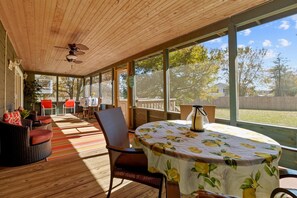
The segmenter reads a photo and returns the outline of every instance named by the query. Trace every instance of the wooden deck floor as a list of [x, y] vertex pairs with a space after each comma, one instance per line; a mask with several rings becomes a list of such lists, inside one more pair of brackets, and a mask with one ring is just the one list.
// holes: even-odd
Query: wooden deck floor
[[[80, 155], [75, 155], [46, 162], [42, 161], [27, 165], [16, 167], [0, 167], [0, 197], [10, 197], [14, 198], [19, 197], [72, 197], [93, 197], [102, 198], [106, 196], [109, 185], [109, 160], [104, 143], [98, 145], [98, 149], [88, 152], [80, 153]], [[135, 182], [126, 181], [121, 185], [113, 189], [111, 197], [125, 197], [129, 198], [140, 197], [158, 197], [158, 190]], [[118, 184], [121, 181], [115, 178], [114, 185]], [[165, 189], [162, 194], [165, 196]]]

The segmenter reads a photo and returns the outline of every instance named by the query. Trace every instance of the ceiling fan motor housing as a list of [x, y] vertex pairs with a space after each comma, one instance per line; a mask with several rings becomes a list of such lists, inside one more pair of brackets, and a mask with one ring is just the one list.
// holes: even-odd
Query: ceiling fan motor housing
[[77, 57], [74, 52], [75, 51], [70, 50], [68, 55], [66, 55], [66, 59], [69, 61], [70, 60], [74, 61], [73, 60], [77, 59]]

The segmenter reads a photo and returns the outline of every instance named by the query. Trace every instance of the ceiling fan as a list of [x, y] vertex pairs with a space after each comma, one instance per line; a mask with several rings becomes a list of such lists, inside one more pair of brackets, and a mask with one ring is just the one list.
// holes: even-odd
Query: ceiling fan
[[82, 44], [78, 44], [72, 43], [73, 44], [68, 44], [68, 47], [53, 46], [57, 48], [68, 49], [70, 54], [66, 55], [66, 60], [69, 62], [79, 64], [83, 62], [84, 61], [77, 60], [77, 55], [84, 55], [85, 53], [85, 52], [81, 50], [86, 50], [90, 49], [86, 46]]

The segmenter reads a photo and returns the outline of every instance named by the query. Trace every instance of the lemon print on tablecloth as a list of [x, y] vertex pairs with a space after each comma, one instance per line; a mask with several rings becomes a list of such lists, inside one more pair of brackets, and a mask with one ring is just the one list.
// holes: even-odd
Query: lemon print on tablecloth
[[258, 187], [262, 187], [258, 182], [261, 176], [261, 174], [259, 170], [254, 177], [252, 173], [250, 177], [245, 179], [243, 183], [240, 187], [243, 191], [242, 197], [245, 198], [256, 198], [256, 190]]
[[155, 128], [141, 128], [138, 130], [141, 134], [142, 133], [154, 132], [158, 132], [157, 131]]
[[153, 151], [155, 147], [156, 148], [163, 149], [161, 150], [168, 148], [166, 149], [176, 150], [176, 149], [172, 144], [171, 142], [164, 143], [158, 142], [160, 143], [155, 143], [152, 147]]
[[202, 149], [201, 151], [198, 147], [190, 147], [187, 149], [194, 153], [202, 153]]
[[177, 136], [168, 135], [167, 137], [166, 135], [166, 139], [174, 142], [182, 142], [183, 141], [181, 137]]
[[221, 139], [226, 139], [228, 138], [222, 135], [217, 133], [212, 133], [208, 135], [208, 136]]
[[276, 176], [274, 177], [278, 178], [278, 168], [272, 164], [273, 160], [277, 159], [277, 156], [275, 155], [270, 154], [266, 153], [259, 152], [255, 152], [255, 155], [261, 157], [265, 159], [261, 162], [263, 163], [266, 163], [264, 167], [265, 172], [270, 176]]
[[153, 127], [158, 128], [164, 128], [164, 125], [163, 127], [160, 123], [159, 125], [159, 122], [155, 122], [153, 125]]
[[276, 155], [272, 155], [268, 153], [256, 152], [255, 153], [256, 156], [264, 158], [264, 161], [262, 162], [270, 163], [275, 159], [278, 157]]
[[240, 143], [241, 146], [251, 149], [254, 149], [255, 147], [255, 146], [245, 143]]
[[180, 134], [184, 135], [189, 138], [194, 138], [198, 136], [198, 134], [190, 131], [183, 133]]
[[195, 162], [194, 167], [194, 169], [191, 169], [195, 172], [197, 172], [201, 174], [206, 175], [208, 174], [210, 169], [209, 168], [209, 163], [197, 162]]
[[177, 127], [178, 130], [183, 131], [189, 131], [189, 128], [187, 127]]
[[148, 171], [152, 173], [158, 173], [159, 171], [154, 167], [152, 166], [148, 168]]
[[153, 152], [152, 150], [153, 154], [157, 156], [161, 156], [163, 154], [157, 151], [153, 150]]
[[239, 159], [242, 157], [240, 156], [230, 152], [223, 152], [222, 151], [221, 156], [226, 157], [228, 157], [234, 159]]
[[[194, 167], [190, 170], [198, 173], [197, 179], [198, 178], [202, 177], [204, 182], [212, 187], [217, 187], [215, 188], [220, 189], [221, 183], [217, 178], [213, 177], [211, 177], [211, 172], [217, 168], [217, 165], [210, 163], [199, 162], [195, 162]], [[201, 182], [201, 184], [199, 184], [199, 189], [203, 189], [204, 187]]]
[[166, 134], [172, 134], [175, 133], [171, 130], [166, 130]]
[[209, 152], [215, 155], [222, 156], [224, 160], [225, 164], [226, 164], [236, 170], [237, 168], [237, 164], [236, 159], [240, 159], [242, 157], [238, 155], [231, 152], [229, 152], [224, 149], [223, 149], [219, 152]]
[[152, 137], [152, 136], [148, 134], [144, 134], [142, 137], [146, 139], [151, 139]]
[[224, 142], [223, 142], [220, 140], [219, 139], [215, 140], [209, 139], [204, 139], [206, 140], [202, 140], [202, 142], [205, 146], [212, 147], [219, 147], [223, 145], [225, 146], [229, 146], [230, 148], [230, 145]]
[[176, 124], [172, 122], [166, 121], [168, 122], [165, 122], [167, 126], [175, 126]]
[[177, 182], [181, 181], [180, 180], [180, 175], [177, 169], [172, 167], [171, 162], [170, 160], [167, 160], [167, 164], [166, 162], [167, 168], [166, 167], [165, 171], [167, 178], [168, 181]]

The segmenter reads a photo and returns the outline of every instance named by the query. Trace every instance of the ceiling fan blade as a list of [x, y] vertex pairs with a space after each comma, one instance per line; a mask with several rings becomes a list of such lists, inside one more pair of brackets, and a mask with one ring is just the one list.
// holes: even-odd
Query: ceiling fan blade
[[79, 55], [84, 55], [86, 53], [82, 51], [78, 51], [74, 54]]
[[88, 50], [90, 49], [86, 46], [82, 44], [76, 44], [76, 47], [81, 50]]
[[64, 49], [68, 49], [68, 47], [55, 46], [54, 45], [55, 48]]
[[82, 61], [77, 60], [73, 61], [75, 64], [80, 64], [84, 62]]

